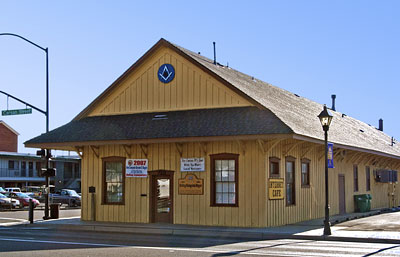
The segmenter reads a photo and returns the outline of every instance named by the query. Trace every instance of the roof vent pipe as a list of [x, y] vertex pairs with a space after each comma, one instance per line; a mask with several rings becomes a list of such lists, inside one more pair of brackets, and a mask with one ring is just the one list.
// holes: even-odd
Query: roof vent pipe
[[216, 59], [216, 44], [217, 43], [213, 42], [214, 54], [214, 64], [217, 64]]
[[336, 95], [334, 94], [331, 95], [332, 101], [332, 108], [330, 108], [334, 111], [336, 111], [335, 107], [335, 103]]
[[378, 130], [383, 131], [383, 119], [379, 119], [379, 125]]

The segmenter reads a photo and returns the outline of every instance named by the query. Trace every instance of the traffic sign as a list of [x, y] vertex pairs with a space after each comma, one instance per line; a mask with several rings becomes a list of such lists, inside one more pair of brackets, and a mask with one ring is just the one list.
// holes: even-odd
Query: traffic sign
[[2, 112], [2, 116], [13, 115], [27, 114], [31, 114], [32, 113], [32, 109], [16, 109], [14, 110], [3, 110]]

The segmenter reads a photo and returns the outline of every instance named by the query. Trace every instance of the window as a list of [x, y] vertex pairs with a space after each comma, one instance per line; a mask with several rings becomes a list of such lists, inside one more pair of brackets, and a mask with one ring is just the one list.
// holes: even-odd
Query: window
[[69, 162], [64, 162], [64, 179], [67, 180], [72, 178], [73, 177], [72, 174], [73, 173], [72, 169], [73, 163]]
[[353, 170], [354, 186], [354, 192], [358, 192], [359, 191], [358, 184], [358, 166], [356, 165], [353, 166]]
[[26, 162], [21, 162], [21, 176], [24, 177], [26, 176]]
[[33, 162], [28, 162], [29, 177], [33, 177]]
[[35, 176], [40, 176], [41, 172], [41, 162], [36, 162], [36, 173], [37, 175]]
[[80, 172], [80, 167], [79, 163], [75, 163], [74, 166], [75, 173], [74, 177], [76, 178], [80, 178], [81, 177]]
[[124, 194], [125, 172], [125, 158], [121, 157], [110, 157], [106, 158], [103, 158], [103, 204], [124, 204]]
[[270, 168], [270, 177], [280, 177], [280, 171], [279, 167], [280, 159], [275, 157], [270, 157], [270, 166], [269, 164]]
[[309, 187], [310, 185], [310, 160], [306, 159], [302, 159], [301, 164], [301, 183], [302, 187]]
[[370, 167], [367, 166], [365, 169], [366, 175], [366, 191], [370, 191], [371, 190], [370, 185]]
[[14, 168], [14, 161], [9, 160], [8, 165], [9, 170], [13, 170]]
[[286, 174], [285, 178], [286, 182], [286, 205], [294, 205], [295, 203], [295, 158], [291, 157], [286, 157]]
[[217, 154], [213, 155], [210, 155], [211, 165], [211, 206], [229, 206], [233, 207], [238, 206], [238, 154]]

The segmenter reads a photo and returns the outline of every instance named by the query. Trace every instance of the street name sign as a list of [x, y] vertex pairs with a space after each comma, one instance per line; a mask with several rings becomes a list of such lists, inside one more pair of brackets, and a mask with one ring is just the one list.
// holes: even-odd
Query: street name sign
[[32, 113], [32, 109], [16, 109], [14, 110], [3, 110], [2, 112], [2, 116], [15, 115], [27, 114], [31, 114]]

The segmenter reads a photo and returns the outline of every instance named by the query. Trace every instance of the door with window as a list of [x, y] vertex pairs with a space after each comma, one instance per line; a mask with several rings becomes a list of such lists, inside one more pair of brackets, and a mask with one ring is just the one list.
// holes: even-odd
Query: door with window
[[173, 171], [158, 170], [160, 171], [153, 171], [149, 172], [150, 178], [150, 221], [154, 223], [173, 223]]

